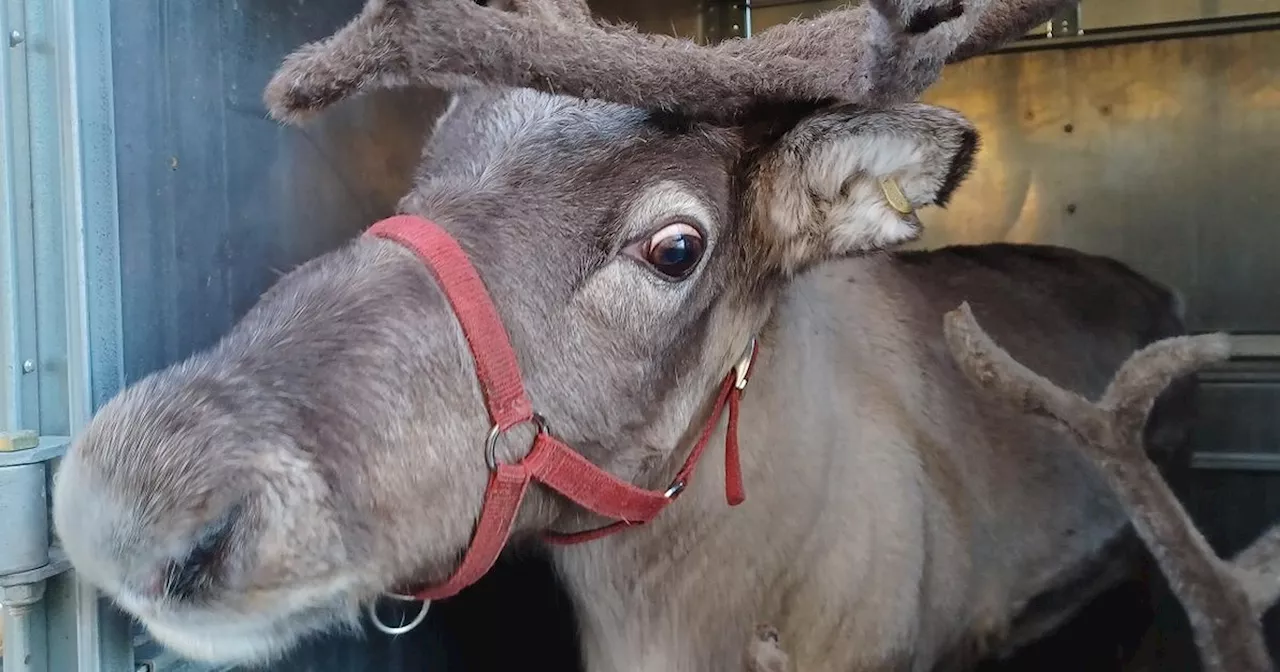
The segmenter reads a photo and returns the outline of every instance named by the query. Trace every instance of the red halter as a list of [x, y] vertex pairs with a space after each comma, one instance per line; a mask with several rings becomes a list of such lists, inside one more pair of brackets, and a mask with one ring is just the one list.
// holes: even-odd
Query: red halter
[[[547, 540], [561, 545], [598, 539], [628, 527], [649, 522], [684, 491], [726, 405], [730, 408], [726, 440], [726, 496], [731, 507], [744, 501], [736, 432], [739, 400], [759, 348], [755, 344], [722, 383], [711, 413], [693, 450], [669, 487], [663, 492], [649, 491], [625, 482], [597, 467], [550, 434], [545, 420], [534, 412], [524, 389], [518, 363], [503, 325], [478, 274], [456, 241], [438, 225], [417, 216], [399, 215], [378, 222], [365, 233], [393, 241], [413, 250], [433, 273], [456, 315], [470, 348], [492, 426], [484, 448], [491, 473], [479, 519], [469, 547], [460, 565], [445, 583], [419, 591], [415, 599], [432, 600], [451, 597], [481, 578], [493, 565], [505, 545], [522, 501], [531, 482], [536, 480], [584, 508], [617, 521], [595, 530], [572, 534], [545, 534]], [[536, 424], [538, 432], [529, 453], [516, 464], [498, 464], [494, 453], [498, 437], [512, 428], [528, 421]]]

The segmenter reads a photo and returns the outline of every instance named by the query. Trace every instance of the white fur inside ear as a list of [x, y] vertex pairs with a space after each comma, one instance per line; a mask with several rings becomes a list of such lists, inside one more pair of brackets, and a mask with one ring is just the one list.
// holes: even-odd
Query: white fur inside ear
[[[848, 180], [860, 177], [888, 176], [925, 163], [928, 158], [924, 147], [917, 138], [905, 137], [898, 134], [873, 134], [846, 135], [815, 147], [806, 162], [804, 179], [810, 184], [822, 189], [832, 198], [838, 197], [841, 188]], [[927, 199], [928, 193], [906, 193], [914, 204]]]
[[915, 210], [945, 201], [969, 169], [978, 136], [971, 123], [956, 111], [913, 102], [873, 112], [850, 105], [828, 109], [804, 120], [786, 134], [760, 163], [752, 189], [752, 225], [763, 246], [763, 256], [786, 271], [796, 271], [825, 257], [892, 247], [917, 239], [923, 227]]
[[901, 213], [892, 207], [876, 182], [865, 180], [859, 180], [849, 186], [848, 197], [834, 201], [826, 216], [830, 229], [827, 239], [833, 254], [842, 254], [867, 249], [874, 249], [908, 242], [916, 238], [921, 230], [919, 221], [914, 215]]
[[[862, 249], [876, 249], [909, 241], [918, 236], [920, 228], [917, 217], [900, 213], [891, 206], [879, 186], [878, 177], [900, 175], [926, 159], [926, 153], [919, 143], [902, 136], [850, 135], [813, 147], [810, 154], [792, 155], [779, 171], [764, 205], [777, 235], [792, 239], [796, 246], [788, 252], [788, 264], [818, 252], [813, 246], [822, 240], [806, 240], [802, 233], [815, 227], [828, 229], [825, 242], [833, 248], [828, 252], [840, 254]], [[914, 208], [929, 200], [931, 180], [898, 179], [898, 184]]]

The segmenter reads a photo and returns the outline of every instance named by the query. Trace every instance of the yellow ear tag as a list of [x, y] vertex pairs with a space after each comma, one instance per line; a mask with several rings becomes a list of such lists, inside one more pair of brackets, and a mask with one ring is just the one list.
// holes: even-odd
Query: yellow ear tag
[[895, 179], [891, 177], [884, 177], [879, 180], [881, 190], [889, 204], [895, 210], [904, 215], [909, 215], [914, 212], [914, 208], [904, 193]]

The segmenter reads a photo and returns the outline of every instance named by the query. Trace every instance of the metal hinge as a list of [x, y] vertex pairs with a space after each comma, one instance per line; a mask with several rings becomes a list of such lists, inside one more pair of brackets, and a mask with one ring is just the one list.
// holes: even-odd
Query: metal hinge
[[69, 442], [66, 437], [41, 437], [30, 431], [0, 432], [0, 540], [0, 605], [4, 612], [7, 634], [3, 652], [6, 669], [25, 669], [22, 662], [33, 654], [32, 629], [28, 623], [33, 607], [43, 599], [47, 580], [70, 569], [70, 564], [61, 550], [51, 544], [52, 534], [49, 515], [48, 472], [47, 463], [63, 455]]

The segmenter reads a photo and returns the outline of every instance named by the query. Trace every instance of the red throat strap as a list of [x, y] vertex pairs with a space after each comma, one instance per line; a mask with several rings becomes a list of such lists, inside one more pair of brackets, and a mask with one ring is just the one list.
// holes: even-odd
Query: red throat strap
[[[559, 544], [582, 543], [652, 520], [685, 490], [726, 406], [729, 413], [725, 452], [726, 496], [730, 506], [744, 501], [737, 437], [739, 401], [759, 349], [755, 343], [722, 384], [700, 436], [669, 488], [662, 492], [645, 490], [619, 479], [586, 460], [550, 433], [544, 420], [534, 412], [524, 389], [518, 362], [500, 318], [481, 279], [456, 241], [435, 223], [414, 216], [400, 215], [377, 222], [366, 234], [394, 241], [413, 251], [434, 274], [463, 331], [475, 363], [476, 375], [493, 425], [485, 447], [491, 474], [472, 541], [456, 571], [442, 584], [417, 592], [415, 598], [429, 600], [448, 598], [480, 579], [492, 567], [508, 540], [518, 511], [532, 481], [537, 481], [585, 509], [617, 521], [598, 529], [572, 534], [546, 534], [547, 541]], [[535, 422], [538, 431], [529, 454], [515, 464], [498, 464], [493, 450], [500, 435], [525, 422]]]

